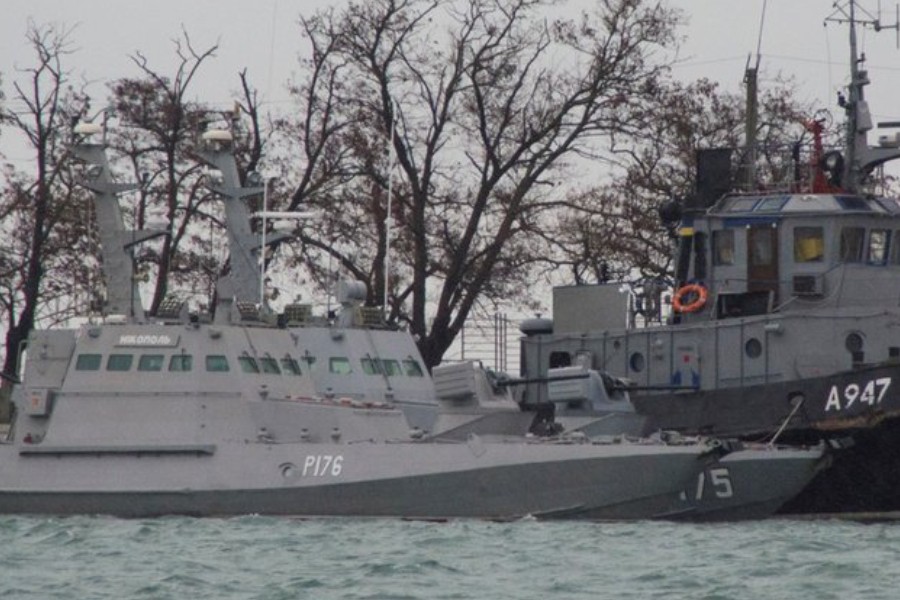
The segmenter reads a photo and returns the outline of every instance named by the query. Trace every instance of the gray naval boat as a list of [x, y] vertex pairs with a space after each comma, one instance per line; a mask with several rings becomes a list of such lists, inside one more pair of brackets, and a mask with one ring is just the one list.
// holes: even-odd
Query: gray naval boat
[[[484, 370], [470, 364], [441, 372], [435, 385], [408, 333], [385, 326], [379, 315], [361, 305], [364, 290], [354, 283], [342, 287], [340, 313], [316, 316], [307, 305], [290, 305], [279, 315], [260, 302], [258, 252], [277, 241], [277, 233], [260, 240], [251, 230], [247, 198], [262, 190], [241, 186], [226, 130], [207, 131], [200, 157], [221, 176], [214, 189], [224, 200], [231, 269], [219, 282], [214, 316], [190, 314], [183, 302], [170, 298], [155, 315], [145, 314], [129, 251], [159, 232], [125, 230], [116, 195], [128, 187], [112, 182], [103, 144], [81, 143], [75, 151], [86, 164], [83, 184], [93, 191], [102, 244], [106, 298], [102, 315], [79, 328], [31, 332], [21, 382], [12, 392], [17, 414], [7, 440], [0, 444], [0, 513], [99, 513], [130, 517], [178, 514], [207, 516], [245, 514], [321, 516], [387, 516], [432, 519], [460, 517], [629, 519], [650, 518], [725, 519], [765, 516], [798, 492], [828, 460], [823, 448], [793, 449], [726, 445], [703, 439], [603, 437], [553, 428], [541, 435], [530, 434], [536, 414], [523, 412], [507, 392], [491, 385]], [[93, 127], [81, 126], [82, 134], [96, 133]]]
[[[603, 373], [610, 397], [626, 389], [647, 433], [663, 428], [691, 435], [737, 436], [747, 440], [776, 439], [789, 443], [812, 443], [823, 438], [843, 447], [829, 470], [821, 472], [807, 489], [784, 508], [791, 513], [890, 513], [900, 510], [900, 350], [897, 334], [900, 315], [900, 199], [876, 194], [874, 176], [881, 165], [900, 156], [900, 134], [886, 133], [871, 147], [866, 138], [874, 126], [864, 94], [870, 78], [857, 51], [856, 28], [867, 24], [879, 30], [879, 22], [860, 19], [855, 2], [840, 2], [833, 17], [849, 25], [851, 77], [848, 92], [838, 98], [846, 117], [844, 148], [825, 152], [821, 138], [824, 122], [811, 120], [805, 124], [814, 142], [804, 156], [798, 144], [790, 181], [757, 186], [751, 191], [734, 190], [729, 152], [709, 151], [698, 156], [697, 193], [661, 215], [677, 227], [677, 263], [670, 315], [661, 310], [661, 282], [647, 281], [626, 291], [621, 284], [561, 287], [554, 290], [552, 319], [538, 318], [523, 322], [524, 401], [536, 407], [554, 404], [554, 392], [547, 375], [577, 369], [580, 364]], [[888, 121], [879, 127], [898, 128], [900, 123]]]

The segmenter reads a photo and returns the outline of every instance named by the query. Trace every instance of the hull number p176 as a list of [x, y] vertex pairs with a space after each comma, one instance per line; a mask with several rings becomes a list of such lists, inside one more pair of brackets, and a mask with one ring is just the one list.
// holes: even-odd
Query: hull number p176
[[343, 455], [307, 455], [304, 461], [301, 474], [302, 477], [312, 477], [339, 476], [342, 470]]

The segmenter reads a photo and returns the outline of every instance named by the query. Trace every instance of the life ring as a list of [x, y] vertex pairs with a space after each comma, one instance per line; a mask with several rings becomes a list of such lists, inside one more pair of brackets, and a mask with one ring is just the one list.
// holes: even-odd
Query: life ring
[[[706, 303], [708, 296], [708, 291], [702, 284], [688, 284], [680, 288], [675, 294], [672, 301], [673, 310], [678, 313], [691, 313], [699, 311]], [[693, 295], [695, 296], [693, 300], [685, 303], [685, 299]]]

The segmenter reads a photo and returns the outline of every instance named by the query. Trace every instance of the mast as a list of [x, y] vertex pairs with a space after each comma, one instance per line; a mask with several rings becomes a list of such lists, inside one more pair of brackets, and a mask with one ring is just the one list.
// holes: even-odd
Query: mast
[[756, 186], [756, 171], [757, 145], [756, 141], [758, 118], [758, 79], [759, 55], [757, 55], [756, 66], [751, 67], [749, 57], [745, 72], [744, 81], [746, 85], [745, 130], [745, 165], [743, 186], [745, 190], [750, 191]]
[[[77, 183], [94, 193], [95, 216], [101, 248], [102, 264], [101, 268], [106, 286], [106, 298], [103, 308], [103, 315], [123, 315], [131, 322], [143, 323], [145, 319], [138, 280], [135, 276], [133, 251], [138, 244], [167, 233], [159, 230], [126, 230], [117, 194], [138, 189], [137, 184], [120, 184], [113, 181], [110, 167], [106, 154], [106, 112], [103, 125], [89, 122], [80, 122], [73, 131], [80, 138], [73, 148], [74, 155], [88, 165]], [[102, 143], [91, 143], [88, 138], [102, 132], [103, 138]]]
[[[876, 32], [886, 29], [896, 29], [900, 34], [900, 22], [885, 26], [876, 18], [862, 8], [856, 7], [856, 0], [847, 0], [846, 4], [838, 6], [825, 22], [847, 23], [849, 27], [850, 65], [851, 75], [847, 98], [839, 97], [839, 105], [845, 109], [847, 117], [844, 161], [841, 184], [844, 189], [852, 193], [860, 193], [865, 179], [877, 165], [900, 157], [900, 148], [887, 146], [869, 147], [866, 134], [874, 127], [865, 95], [864, 88], [870, 83], [867, 70], [861, 67], [865, 61], [865, 55], [859, 55], [856, 26], [870, 27]], [[857, 18], [857, 11], [863, 13], [864, 18]]]
[[232, 135], [228, 130], [210, 129], [203, 134], [201, 148], [196, 154], [200, 160], [217, 171], [221, 179], [213, 178], [211, 189], [223, 199], [229, 254], [229, 272], [218, 280], [216, 288], [216, 322], [226, 322], [230, 319], [232, 302], [244, 305], [255, 305], [262, 280], [258, 266], [258, 258], [265, 248], [258, 245], [257, 236], [251, 229], [251, 214], [245, 198], [261, 195], [265, 190], [260, 186], [245, 187], [241, 186], [238, 168], [232, 150]]

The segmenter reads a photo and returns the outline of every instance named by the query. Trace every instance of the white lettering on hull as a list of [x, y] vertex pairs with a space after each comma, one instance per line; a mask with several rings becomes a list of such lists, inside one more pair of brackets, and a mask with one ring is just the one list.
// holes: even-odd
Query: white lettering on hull
[[177, 345], [177, 339], [173, 339], [171, 335], [161, 334], [157, 335], [151, 334], [136, 335], [128, 334], [119, 336], [118, 346], [142, 346], [151, 347], [155, 346], [170, 347]]
[[306, 477], [321, 477], [330, 476], [334, 477], [339, 476], [342, 470], [343, 455], [307, 455], [304, 461], [301, 476]]
[[825, 407], [825, 412], [834, 411], [845, 411], [850, 409], [856, 404], [866, 404], [871, 407], [878, 405], [882, 402], [893, 379], [889, 377], [883, 377], [865, 382], [861, 384], [855, 383], [848, 384], [841, 390], [837, 384], [830, 387]]

